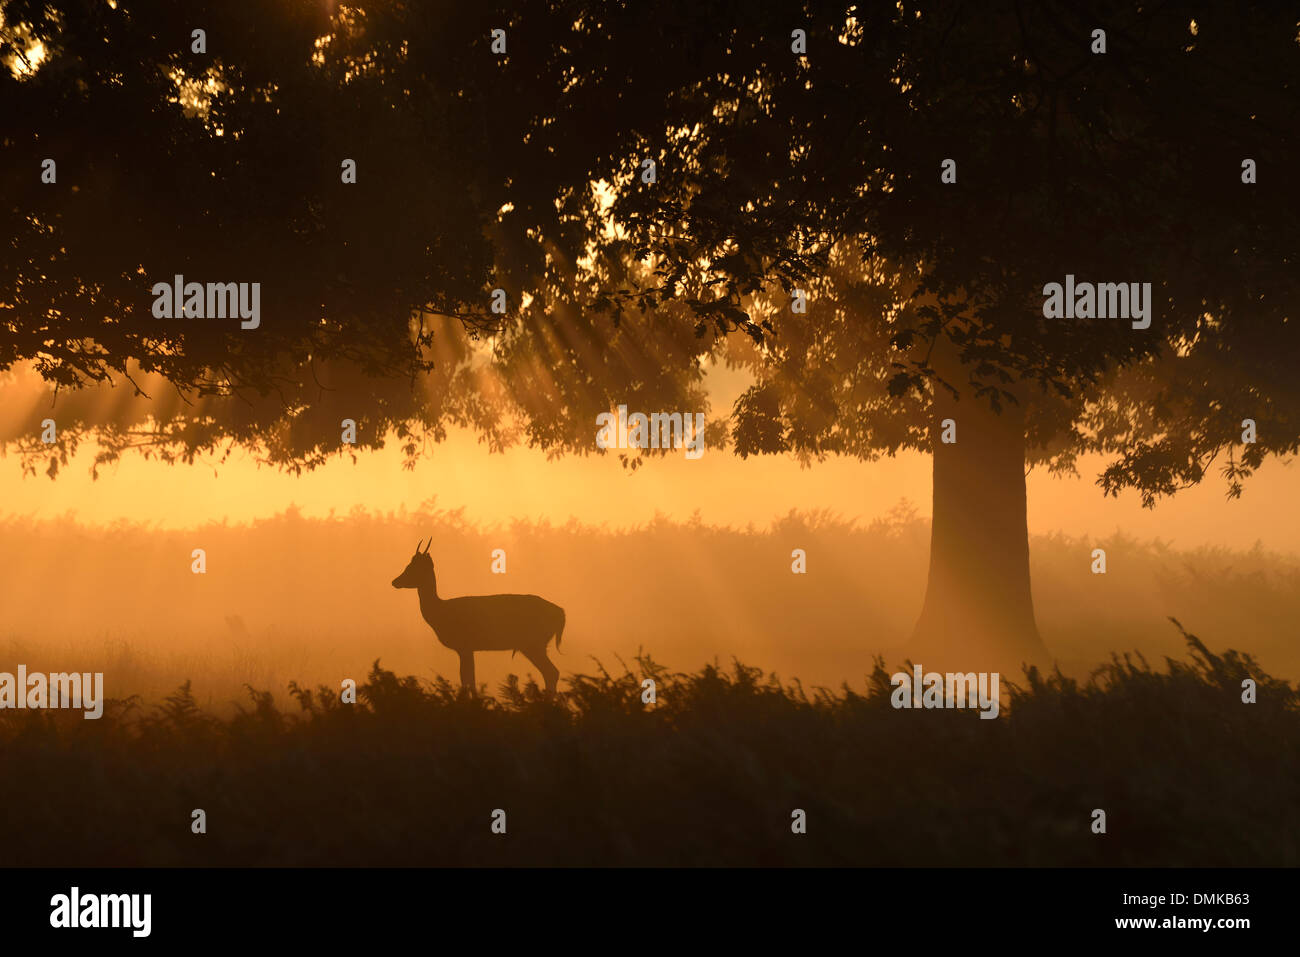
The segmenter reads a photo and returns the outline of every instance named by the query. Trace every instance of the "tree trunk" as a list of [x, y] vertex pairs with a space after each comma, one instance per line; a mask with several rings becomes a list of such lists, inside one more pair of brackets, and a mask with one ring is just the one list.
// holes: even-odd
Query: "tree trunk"
[[[1002, 398], [1000, 414], [993, 412], [986, 397], [975, 398], [967, 378], [949, 364], [946, 379], [961, 392], [956, 400], [944, 387], [936, 385], [933, 451], [933, 512], [929, 576], [923, 608], [913, 633], [909, 651], [911, 660], [928, 670], [999, 671], [1020, 678], [1022, 662], [1044, 666], [1050, 659], [1036, 627], [1031, 593], [1026, 507], [1024, 407]], [[949, 445], [941, 441], [943, 419], [955, 422], [956, 442]], [[935, 367], [945, 374], [938, 359]]]

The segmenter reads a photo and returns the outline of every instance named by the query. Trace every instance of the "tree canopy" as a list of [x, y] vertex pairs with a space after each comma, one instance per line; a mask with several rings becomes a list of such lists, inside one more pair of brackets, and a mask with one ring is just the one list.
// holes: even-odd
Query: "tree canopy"
[[[1133, 4], [966, 4], [921, 2], [821, 10], [807, 21], [807, 55], [792, 56], [787, 11], [729, 34], [725, 69], [676, 102], [675, 128], [691, 130], [686, 168], [653, 191], [622, 194], [618, 208], [653, 255], [680, 263], [707, 261], [711, 281], [741, 297], [776, 276], [785, 295], [798, 284], [825, 305], [798, 316], [779, 298], [770, 304], [776, 334], [754, 368], [758, 381], [737, 407], [739, 450], [874, 453], [930, 443], [927, 396], [940, 387], [997, 404], [1015, 400], [1009, 385], [1017, 383], [1028, 417], [1029, 459], [1068, 469], [1085, 449], [1116, 454], [1102, 481], [1108, 491], [1135, 486], [1147, 502], [1200, 478], [1219, 454], [1232, 493], [1267, 454], [1294, 453], [1300, 433], [1300, 399], [1290, 373], [1300, 355], [1300, 328], [1295, 317], [1300, 239], [1295, 140], [1300, 43], [1291, 17], [1273, 9], [1194, 4], [1149, 8]], [[1151, 282], [1150, 328], [1111, 318], [1046, 318], [1043, 286], [1069, 276], [1096, 282]], [[960, 377], [946, 376], [930, 361], [939, 339], [956, 347]], [[1240, 442], [1246, 417], [1257, 423], [1256, 442]], [[940, 178], [944, 160], [953, 160], [954, 182]]]
[[[105, 414], [71, 400], [67, 407], [110, 451], [142, 444], [182, 458], [233, 439], [288, 467], [313, 466], [337, 451], [340, 416], [358, 420], [362, 447], [396, 429], [414, 453], [417, 435], [468, 424], [497, 446], [520, 440], [558, 451], [590, 452], [595, 415], [624, 400], [655, 408], [701, 407], [704, 361], [711, 356], [746, 365], [755, 381], [732, 412], [730, 440], [738, 452], [874, 455], [930, 446], [934, 389], [1025, 409], [1029, 461], [1070, 469], [1081, 450], [1113, 452], [1105, 488], [1137, 487], [1148, 502], [1202, 476], [1223, 453], [1231, 491], [1269, 454], [1295, 453], [1300, 440], [1294, 367], [1300, 348], [1296, 317], [1296, 24], [1269, 6], [1003, 3], [974, 7], [954, 2], [747, 4], [725, 0], [651, 4], [556, 0], [524, 4], [270, 3], [251, 14], [223, 3], [5, 2], [0, 102], [5, 117], [2, 216], [12, 240], [0, 264], [0, 368], [27, 361], [63, 389], [131, 378], [151, 397]], [[172, 278], [263, 281], [262, 327], [152, 317], [150, 286]], [[1046, 319], [1042, 287], [1066, 279], [1153, 284], [1150, 328], [1115, 319]], [[1241, 446], [1242, 419], [1257, 422], [1258, 441]], [[356, 184], [340, 182], [342, 159], [357, 162]], [[57, 160], [57, 183], [41, 182], [43, 159]], [[955, 351], [950, 369], [935, 364], [937, 343]], [[498, 287], [510, 304], [504, 316], [489, 309]], [[194, 53], [192, 30], [205, 30], [206, 53]], [[1254, 161], [1258, 182], [1243, 183], [1243, 160]], [[789, 308], [796, 290], [808, 296], [806, 313]], [[955, 183], [940, 178], [945, 159], [955, 161]]]

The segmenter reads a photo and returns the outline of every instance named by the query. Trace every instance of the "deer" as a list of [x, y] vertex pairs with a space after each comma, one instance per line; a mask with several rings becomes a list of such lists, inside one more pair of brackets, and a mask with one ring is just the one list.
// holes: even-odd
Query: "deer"
[[565, 622], [565, 613], [562, 608], [536, 595], [502, 594], [444, 599], [438, 595], [434, 563], [428, 553], [432, 543], [431, 537], [427, 546], [420, 542], [413, 557], [401, 574], [392, 580], [392, 587], [399, 589], [412, 588], [417, 590], [421, 615], [440, 643], [459, 654], [461, 688], [476, 696], [474, 653], [480, 651], [510, 651], [522, 653], [541, 673], [548, 696], [555, 693], [560, 670], [547, 658], [546, 646], [553, 636], [558, 651]]

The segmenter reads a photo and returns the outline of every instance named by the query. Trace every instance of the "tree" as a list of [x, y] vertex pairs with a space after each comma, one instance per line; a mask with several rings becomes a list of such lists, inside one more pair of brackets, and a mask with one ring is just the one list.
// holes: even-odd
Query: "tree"
[[[418, 4], [268, 5], [253, 29], [226, 5], [120, 1], [115, 5], [5, 3], [3, 57], [46, 45], [40, 68], [0, 73], [0, 109], [30, 119], [5, 136], [3, 219], [16, 239], [0, 262], [0, 368], [31, 360], [49, 381], [75, 387], [138, 373], [176, 393], [107, 420], [88, 405], [75, 419], [116, 451], [138, 442], [180, 457], [230, 441], [256, 446], [274, 463], [307, 468], [338, 451], [338, 417], [356, 408], [364, 446], [396, 428], [411, 454], [450, 423], [473, 425], [496, 447], [518, 440], [557, 451], [590, 452], [594, 415], [625, 399], [658, 409], [700, 403], [705, 358], [743, 363], [756, 380], [732, 412], [731, 442], [739, 453], [876, 456], [910, 448], [934, 452], [934, 517], [929, 587], [915, 637], [927, 665], [960, 649], [963, 663], [1044, 658], [1032, 610], [1025, 517], [1025, 465], [1070, 470], [1083, 450], [1113, 453], [1103, 490], [1138, 489], [1147, 504], [1201, 479], [1218, 455], [1232, 495], [1266, 456], [1295, 453], [1300, 437], [1293, 369], [1300, 351], [1295, 317], [1295, 25], [1268, 7], [1018, 4], [973, 8], [956, 2], [749, 4], [725, 0], [645, 4], [571, 0], [466, 8]], [[150, 317], [146, 278], [194, 270], [223, 279], [270, 274], [265, 308], [276, 317], [257, 337], [226, 324], [162, 325]], [[1151, 283], [1149, 328], [1118, 318], [1057, 319], [1044, 314], [1045, 286], [1070, 276], [1093, 283]], [[224, 39], [205, 60], [187, 51], [192, 28]], [[59, 189], [36, 178], [43, 156], [61, 157]], [[358, 184], [339, 187], [340, 158], [358, 159]], [[487, 306], [499, 287], [511, 305], [504, 317]], [[789, 309], [796, 289], [810, 294], [806, 313]], [[957, 443], [938, 441], [944, 419], [954, 421]], [[1257, 441], [1241, 444], [1244, 418], [1254, 419]], [[1259, 182], [1243, 183], [1243, 159], [1253, 159]], [[506, 30], [506, 53], [488, 47], [497, 28]]]
[[[563, 54], [583, 42], [582, 11], [566, 2], [462, 6], [363, 4], [327, 8], [283, 0], [248, 14], [222, 3], [173, 4], [131, 0], [110, 4], [4, 3], [0, 110], [23, 120], [6, 131], [0, 178], [5, 187], [0, 216], [13, 239], [0, 263], [0, 370], [26, 362], [68, 395], [59, 405], [59, 443], [53, 452], [39, 441], [39, 413], [32, 409], [17, 442], [31, 464], [46, 458], [53, 475], [82, 438], [94, 434], [107, 461], [131, 447], [173, 461], [243, 444], [277, 466], [308, 469], [340, 451], [341, 419], [357, 421], [357, 448], [378, 446], [395, 429], [411, 457], [452, 424], [475, 426], [495, 448], [517, 441], [589, 449], [596, 414], [627, 397], [661, 408], [699, 401], [700, 370], [692, 325], [673, 322], [671, 305], [652, 316], [630, 304], [600, 309], [603, 284], [638, 267], [598, 251], [584, 262], [605, 224], [592, 173], [634, 164], [631, 155], [614, 158], [622, 125], [601, 103], [618, 101], [632, 84]], [[251, 331], [231, 322], [155, 317], [153, 285], [178, 275], [197, 281], [260, 280], [264, 321]], [[547, 131], [575, 72], [584, 78], [561, 136]], [[135, 395], [104, 401], [103, 389], [125, 383]], [[42, 181], [44, 160], [56, 161], [56, 182]], [[505, 28], [505, 52], [492, 49], [496, 28]], [[344, 182], [344, 160], [355, 165], [355, 183]]]
[[[1292, 454], [1300, 441], [1300, 403], [1293, 374], [1300, 347], [1295, 311], [1298, 240], [1294, 78], [1300, 60], [1293, 18], [1266, 7], [1095, 5], [901, 2], [894, 6], [808, 3], [803, 17], [765, 8], [741, 19], [729, 4], [717, 4], [719, 33], [703, 30], [664, 71], [710, 62], [715, 69], [673, 98], [673, 114], [656, 143], [666, 157], [658, 191], [625, 195], [616, 208], [671, 290], [688, 267], [722, 294], [712, 308], [739, 308], [767, 288], [773, 334], [749, 362], [758, 380], [736, 406], [734, 432], [739, 452], [876, 455], [910, 447], [934, 452], [934, 497], [930, 583], [913, 641], [922, 661], [966, 664], [1044, 659], [1030, 592], [1024, 478], [1026, 465], [1071, 471], [1081, 451], [1102, 451], [1116, 457], [1098, 479], [1105, 493], [1136, 488], [1146, 505], [1202, 479], [1217, 457], [1233, 497], [1266, 456]], [[1149, 328], [1129, 317], [1048, 318], [1047, 287], [1071, 276], [1088, 283], [1150, 283]], [[787, 305], [797, 286], [822, 304], [797, 315]], [[807, 29], [806, 56], [793, 49], [792, 28]], [[1247, 183], [1245, 159], [1271, 175]], [[956, 444], [940, 441], [941, 424], [955, 424]], [[1255, 422], [1256, 441], [1243, 443], [1245, 418]]]

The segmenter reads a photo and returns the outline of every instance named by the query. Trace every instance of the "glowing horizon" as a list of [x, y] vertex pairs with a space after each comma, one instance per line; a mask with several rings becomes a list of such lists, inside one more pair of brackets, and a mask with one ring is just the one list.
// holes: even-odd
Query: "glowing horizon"
[[[98, 481], [90, 478], [95, 446], [83, 445], [53, 481], [43, 474], [23, 477], [15, 455], [0, 459], [0, 518], [54, 519], [74, 514], [82, 524], [103, 526], [127, 520], [169, 530], [216, 522], [245, 524], [295, 508], [308, 518], [345, 515], [359, 507], [376, 514], [412, 510], [433, 499], [439, 509], [463, 510], [467, 520], [489, 525], [521, 519], [624, 528], [650, 522], [658, 515], [683, 522], [697, 513], [707, 525], [762, 528], [791, 511], [827, 511], [847, 520], [869, 521], [883, 516], [905, 498], [924, 519], [930, 514], [930, 459], [925, 453], [907, 453], [869, 463], [835, 457], [804, 468], [791, 456], [738, 457], [712, 448], [694, 462], [677, 452], [647, 460], [635, 472], [624, 469], [614, 454], [550, 458], [541, 450], [518, 447], [492, 454], [469, 430], [449, 429], [448, 438], [410, 470], [403, 469], [400, 445], [394, 438], [382, 450], [358, 453], [356, 463], [340, 457], [298, 477], [254, 462], [250, 453], [236, 450], [224, 464], [169, 465], [130, 454], [101, 468]], [[1109, 535], [1117, 528], [1136, 538], [1162, 539], [1180, 544], [1250, 548], [1258, 541], [1267, 549], [1300, 553], [1300, 516], [1275, 506], [1296, 486], [1297, 465], [1270, 462], [1250, 481], [1241, 500], [1227, 501], [1216, 476], [1145, 511], [1134, 493], [1107, 499], [1093, 483], [1105, 457], [1081, 456], [1079, 477], [1057, 478], [1039, 468], [1028, 475], [1028, 521], [1030, 534]]]

